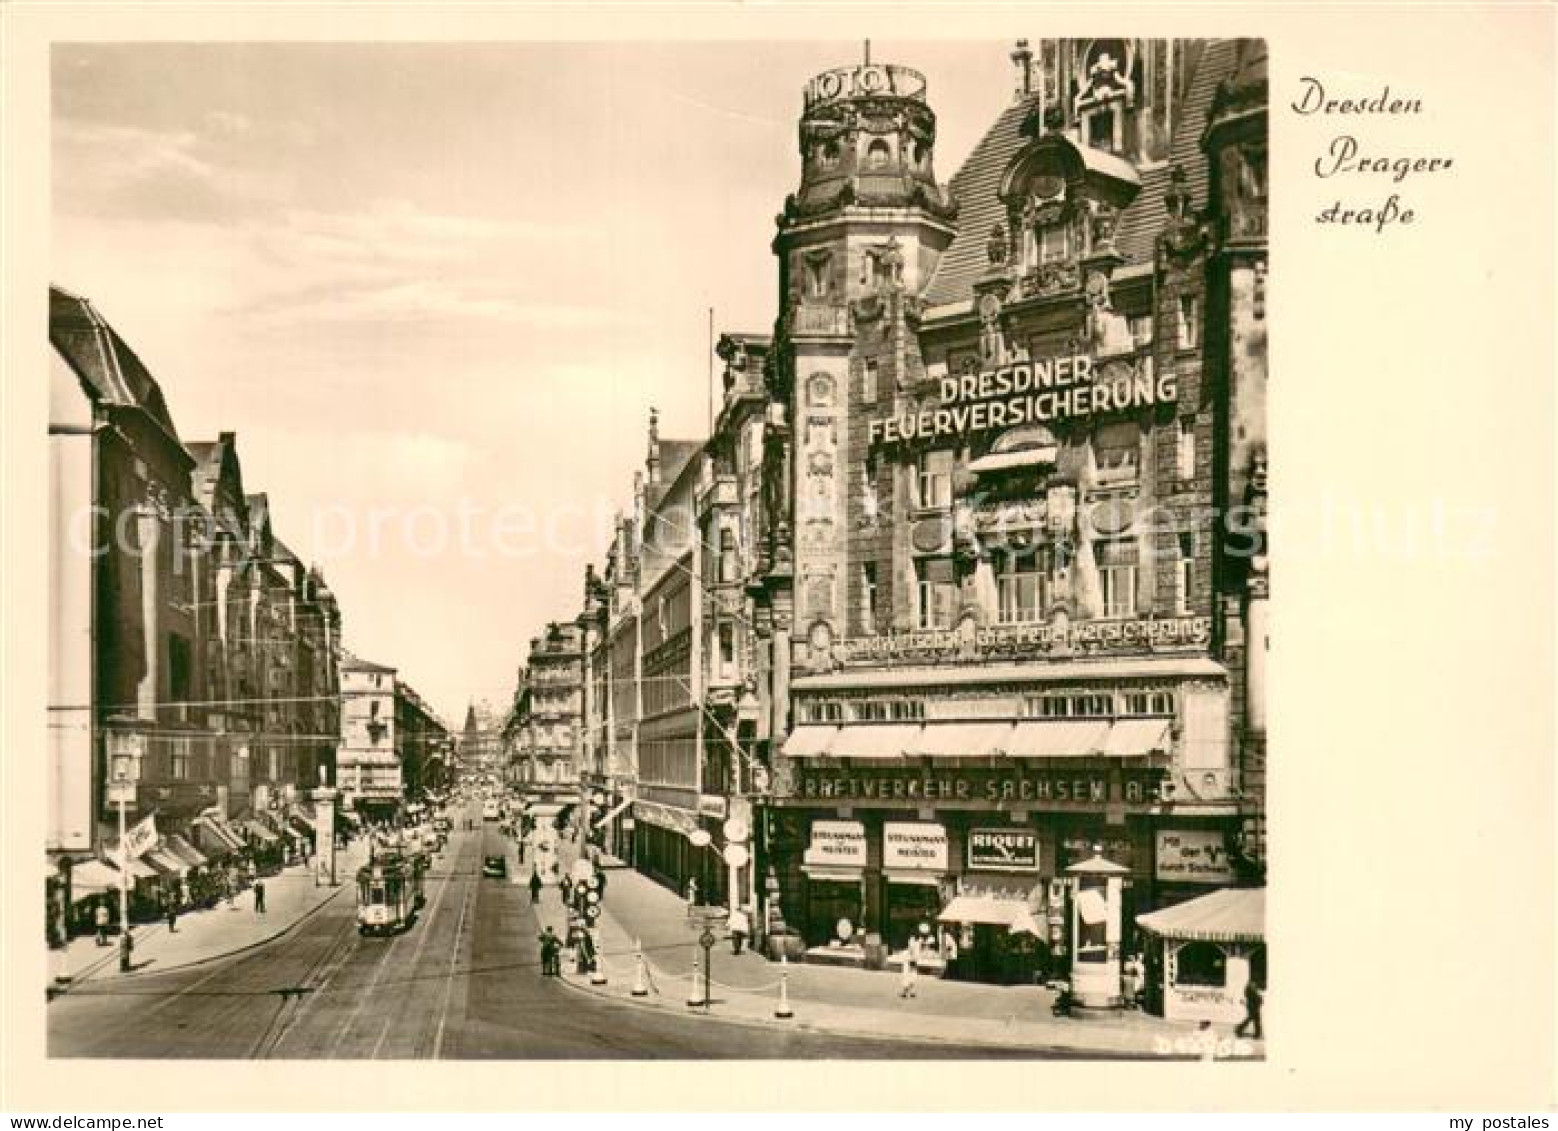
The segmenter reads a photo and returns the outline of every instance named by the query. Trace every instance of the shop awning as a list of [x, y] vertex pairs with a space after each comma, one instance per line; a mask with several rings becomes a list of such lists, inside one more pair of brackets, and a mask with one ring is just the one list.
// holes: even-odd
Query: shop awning
[[934, 873], [909, 869], [888, 869], [883, 872], [884, 878], [891, 884], [928, 886], [933, 887], [939, 887], [940, 881], [940, 876]]
[[181, 877], [187, 873], [189, 865], [175, 854], [164, 847], [157, 847], [146, 852], [142, 858], [163, 876]]
[[973, 923], [1007, 927], [1009, 933], [1027, 933], [1043, 938], [1045, 933], [1023, 901], [985, 896], [960, 895], [954, 898], [937, 917], [938, 921], [964, 924]]
[[1048, 720], [1016, 723], [1007, 752], [1013, 758], [1081, 758], [1101, 754], [1111, 724], [1104, 720]]
[[1135, 919], [1140, 928], [1165, 938], [1217, 942], [1258, 942], [1264, 940], [1265, 910], [1265, 888], [1233, 888], [1215, 891], [1180, 904], [1139, 916]]
[[1005, 754], [1014, 730], [1013, 724], [1008, 722], [955, 722], [928, 724], [915, 738], [907, 751], [910, 756], [948, 758], [976, 758], [999, 757]]
[[244, 843], [241, 836], [224, 822], [214, 817], [204, 817], [196, 820], [192, 826], [204, 850], [221, 855], [242, 850]]
[[294, 809], [289, 814], [289, 820], [302, 831], [312, 835], [317, 832], [316, 820], [300, 810]]
[[1112, 757], [1143, 757], [1158, 754], [1171, 753], [1172, 745], [1170, 722], [1166, 719], [1123, 719], [1112, 723], [1104, 743], [1103, 754]]
[[[160, 873], [141, 859], [137, 859], [130, 862], [127, 871], [132, 880], [151, 879], [160, 879]], [[119, 886], [116, 880], [115, 887]]]
[[837, 726], [800, 726], [790, 734], [783, 747], [783, 755], [792, 758], [818, 757], [826, 753], [841, 729]]
[[880, 725], [842, 727], [828, 750], [829, 757], [869, 760], [888, 760], [902, 757], [919, 736], [924, 728], [917, 724], [888, 724]]
[[862, 870], [808, 864], [802, 863], [801, 870], [812, 881], [849, 883], [856, 884], [862, 881], [863, 875]]
[[200, 867], [205, 866], [209, 863], [208, 858], [181, 836], [171, 835], [166, 838], [166, 845], [169, 850], [192, 867]]
[[104, 892], [117, 891], [120, 885], [119, 873], [99, 860], [88, 860], [74, 866], [71, 870], [71, 882], [72, 900], [77, 901]]
[[268, 844], [275, 843], [279, 840], [278, 836], [258, 820], [248, 820], [239, 822], [239, 827], [262, 842]]

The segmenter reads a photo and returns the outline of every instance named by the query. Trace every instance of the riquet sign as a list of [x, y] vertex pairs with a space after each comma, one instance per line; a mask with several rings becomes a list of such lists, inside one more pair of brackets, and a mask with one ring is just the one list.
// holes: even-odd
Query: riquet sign
[[1036, 831], [1015, 829], [974, 829], [969, 832], [967, 842], [968, 865], [970, 869], [1035, 872], [1039, 869], [1039, 843]]

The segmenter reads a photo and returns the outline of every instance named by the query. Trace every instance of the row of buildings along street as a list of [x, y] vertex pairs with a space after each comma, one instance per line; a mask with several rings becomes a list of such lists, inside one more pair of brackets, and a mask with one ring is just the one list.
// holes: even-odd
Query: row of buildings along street
[[49, 671], [46, 928], [52, 948], [128, 915], [131, 925], [210, 906], [237, 888], [307, 858], [331, 870], [336, 828], [386, 819], [449, 777], [454, 740], [430, 706], [389, 667], [354, 656], [343, 647], [343, 612], [319, 569], [305, 564], [282, 539], [287, 517], [273, 513], [268, 496], [244, 480], [236, 432], [199, 442], [182, 439], [159, 381], [88, 299], [55, 287], [50, 291], [50, 568], [53, 634]]
[[651, 412], [644, 459], [610, 543], [582, 573], [579, 599], [528, 642], [511, 708], [496, 727], [508, 782], [535, 802], [579, 809], [597, 848], [698, 905], [746, 909], [757, 945], [772, 958], [882, 969], [914, 947], [924, 970], [1008, 985], [1064, 976], [1083, 1008], [1118, 1008], [1139, 955], [1149, 1008], [1171, 1018], [1239, 1021], [1250, 982], [1264, 988], [1266, 550], [1266, 65], [1258, 41], [1025, 40], [1011, 53], [1015, 94], [949, 182], [937, 179], [934, 94], [912, 68], [871, 62], [821, 72], [805, 86], [796, 189], [779, 204], [773, 243], [780, 306], [771, 333], [727, 329], [717, 337], [724, 389], [707, 436], [665, 437]]

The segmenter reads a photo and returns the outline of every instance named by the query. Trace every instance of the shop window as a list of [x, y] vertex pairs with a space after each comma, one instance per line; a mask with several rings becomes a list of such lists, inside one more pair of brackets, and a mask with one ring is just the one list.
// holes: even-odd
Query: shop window
[[998, 619], [1002, 624], [1033, 623], [1042, 619], [1047, 601], [1051, 567], [1051, 551], [1048, 545], [1007, 549], [998, 553], [995, 560], [998, 601]]
[[879, 171], [887, 167], [891, 158], [890, 147], [886, 141], [879, 138], [872, 141], [867, 148], [867, 168], [872, 171]]
[[1226, 985], [1226, 973], [1227, 957], [1222, 948], [1213, 943], [1196, 941], [1184, 944], [1177, 952], [1175, 983], [1180, 986], [1194, 986], [1221, 987]]
[[917, 627], [923, 630], [947, 629], [951, 627], [956, 588], [953, 578], [953, 566], [950, 558], [930, 558], [915, 561], [917, 598], [916, 621]]
[[1199, 337], [1199, 304], [1198, 297], [1194, 295], [1181, 295], [1178, 299], [1178, 349], [1187, 350], [1197, 348]]
[[1095, 543], [1094, 549], [1103, 601], [1103, 616], [1110, 619], [1130, 617], [1136, 615], [1136, 594], [1138, 571], [1138, 549], [1135, 539], [1111, 539]]
[[953, 463], [953, 452], [945, 450], [923, 452], [919, 457], [917, 468], [917, 501], [920, 508], [944, 508], [951, 505], [951, 474]]
[[831, 170], [837, 167], [840, 155], [840, 150], [837, 142], [827, 142], [820, 149], [818, 156], [818, 162], [821, 169], [826, 170]]
[[1178, 478], [1182, 481], [1188, 481], [1194, 478], [1196, 450], [1195, 435], [1195, 422], [1193, 418], [1181, 418], [1178, 422], [1176, 453], [1176, 470]]
[[171, 777], [175, 780], [187, 780], [190, 776], [190, 756], [188, 748], [184, 740], [174, 738], [171, 742]]
[[1190, 614], [1194, 590], [1194, 538], [1192, 532], [1182, 531], [1177, 534], [1177, 542], [1178, 556], [1175, 562], [1175, 612], [1179, 615], [1186, 615]]

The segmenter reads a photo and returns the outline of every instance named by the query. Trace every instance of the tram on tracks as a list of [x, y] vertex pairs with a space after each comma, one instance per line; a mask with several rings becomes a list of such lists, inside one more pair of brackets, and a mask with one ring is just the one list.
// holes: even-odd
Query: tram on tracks
[[366, 936], [394, 934], [409, 929], [425, 900], [423, 885], [427, 862], [423, 855], [394, 852], [378, 855], [358, 871], [358, 905], [357, 914], [359, 934]]

